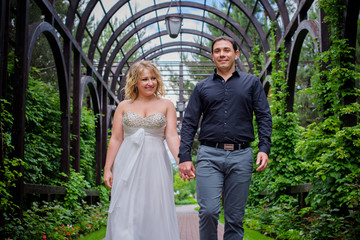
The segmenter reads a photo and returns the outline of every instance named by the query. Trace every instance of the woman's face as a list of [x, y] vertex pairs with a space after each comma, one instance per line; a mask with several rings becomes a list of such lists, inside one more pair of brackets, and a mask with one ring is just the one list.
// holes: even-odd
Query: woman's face
[[148, 69], [145, 68], [140, 75], [140, 77], [137, 81], [136, 86], [137, 87], [139, 96], [143, 96], [146, 97], [155, 95], [157, 88], [157, 80], [154, 73]]

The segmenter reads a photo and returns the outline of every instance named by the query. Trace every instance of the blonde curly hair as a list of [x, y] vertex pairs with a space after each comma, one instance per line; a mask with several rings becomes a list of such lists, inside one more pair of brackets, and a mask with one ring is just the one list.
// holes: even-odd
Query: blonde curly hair
[[160, 96], [164, 96], [165, 94], [164, 84], [163, 83], [160, 71], [158, 69], [152, 62], [146, 60], [143, 60], [136, 62], [131, 66], [126, 75], [125, 96], [127, 99], [131, 99], [133, 102], [138, 96], [138, 92], [136, 88], [136, 84], [139, 79], [141, 76], [143, 70], [146, 69], [152, 71], [156, 79], [157, 83], [157, 87], [155, 92], [155, 96], [159, 97]]

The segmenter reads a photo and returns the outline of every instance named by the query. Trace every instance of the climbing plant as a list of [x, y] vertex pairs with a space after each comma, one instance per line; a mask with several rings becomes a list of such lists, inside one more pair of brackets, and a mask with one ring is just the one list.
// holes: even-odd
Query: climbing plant
[[[305, 90], [313, 97], [314, 105], [318, 107], [318, 120], [304, 128], [296, 126], [297, 119], [295, 114], [286, 112], [285, 99], [287, 92], [284, 56], [282, 51], [269, 51], [272, 61], [271, 86], [271, 108], [273, 116], [273, 127], [272, 148], [270, 156], [270, 164], [264, 175], [254, 173], [253, 182], [254, 189], [263, 184], [262, 189], [266, 189], [266, 195], [263, 199], [253, 198], [250, 194], [249, 199], [258, 201], [251, 202], [246, 215], [245, 224], [266, 234], [282, 239], [355, 239], [359, 235], [360, 213], [359, 208], [360, 190], [360, 126], [358, 121], [351, 125], [343, 120], [350, 116], [359, 119], [360, 115], [360, 104], [355, 101], [348, 103], [345, 98], [349, 96], [359, 97], [360, 93], [355, 84], [349, 84], [360, 80], [359, 71], [353, 63], [352, 55], [353, 51], [342, 34], [343, 11], [345, 7], [345, 1], [329, 0], [320, 0], [319, 5], [327, 15], [325, 19], [329, 25], [331, 45], [328, 51], [316, 55], [315, 62], [315, 73], [311, 79], [310, 89]], [[300, 211], [294, 207], [296, 200], [281, 194], [286, 185], [309, 181], [312, 185], [312, 189], [307, 199], [309, 206]]]
[[346, 103], [345, 98], [349, 96], [360, 97], [360, 90], [352, 84], [348, 87], [348, 83], [360, 78], [359, 73], [353, 63], [352, 49], [348, 44], [347, 39], [343, 38], [342, 33], [343, 11], [345, 7], [345, 1], [327, 0], [320, 0], [319, 5], [327, 15], [325, 19], [329, 25], [331, 45], [328, 51], [318, 54], [316, 64], [317, 71], [312, 80], [312, 86], [310, 90], [318, 107], [320, 118], [324, 120], [309, 125], [297, 147], [297, 151], [308, 164], [312, 177], [311, 181], [313, 188], [308, 199], [311, 208], [307, 210], [319, 213], [310, 219], [322, 228], [320, 232], [310, 228], [310, 234], [316, 238], [333, 237], [343, 239], [346, 232], [347, 239], [351, 239], [360, 233], [358, 227], [360, 220], [359, 204], [360, 196], [359, 192], [360, 182], [360, 164], [359, 160], [360, 150], [360, 126], [358, 121], [351, 127], [343, 121], [350, 115], [360, 118], [360, 104], [356, 102]]

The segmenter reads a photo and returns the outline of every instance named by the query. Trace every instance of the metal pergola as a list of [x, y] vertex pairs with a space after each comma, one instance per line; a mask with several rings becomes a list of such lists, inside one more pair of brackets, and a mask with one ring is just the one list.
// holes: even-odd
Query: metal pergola
[[[324, 21], [325, 13], [320, 10], [319, 19], [309, 19], [308, 15], [309, 9], [313, 7], [315, 0], [254, 0], [250, 6], [247, 1], [235, 0], [223, 1], [201, 0], [179, 0], [176, 4], [168, 0], [141, 0], [141, 7], [135, 7], [136, 0], [31, 0], [2, 0], [0, 4], [0, 98], [6, 98], [6, 87], [8, 83], [7, 56], [10, 50], [14, 49], [17, 60], [14, 76], [15, 88], [13, 133], [12, 143], [14, 146], [13, 157], [24, 159], [24, 149], [26, 91], [32, 54], [39, 37], [44, 35], [50, 44], [56, 65], [61, 103], [62, 118], [61, 143], [62, 150], [60, 171], [69, 174], [70, 164], [76, 171], [80, 171], [80, 138], [70, 139], [70, 135], [80, 136], [81, 105], [85, 89], [89, 88], [94, 112], [98, 115], [96, 131], [96, 183], [101, 185], [101, 172], [106, 156], [108, 130], [111, 124], [114, 108], [124, 97], [120, 90], [124, 85], [126, 71], [133, 61], [142, 59], [159, 60], [164, 56], [171, 54], [187, 54], [206, 57], [211, 65], [211, 51], [207, 44], [215, 38], [209, 31], [209, 27], [220, 29], [223, 34], [232, 37], [240, 48], [241, 57], [237, 64], [238, 68], [243, 71], [251, 72], [253, 65], [250, 59], [254, 45], [259, 45], [266, 63], [262, 67], [260, 75], [266, 94], [272, 85], [268, 77], [272, 70], [271, 61], [266, 53], [270, 50], [270, 29], [264, 26], [272, 22], [276, 35], [277, 48], [283, 43], [288, 54], [288, 86], [290, 93], [287, 100], [288, 111], [293, 111], [294, 94], [297, 68], [300, 54], [305, 37], [309, 35], [316, 40], [317, 51], [326, 51], [330, 45], [328, 29]], [[356, 0], [345, 0], [347, 6], [344, 11], [343, 34], [349, 41], [351, 47], [356, 47], [356, 35], [360, 1]], [[164, 20], [169, 8], [172, 15], [175, 10], [182, 14], [184, 24], [177, 39], [170, 39], [165, 28]], [[42, 21], [30, 23], [30, 4], [34, 4], [43, 13]], [[22, 207], [24, 190], [24, 182], [18, 181], [16, 201]], [[54, 8], [59, 2], [67, 4], [66, 16], [61, 17]], [[247, 21], [238, 23], [229, 14], [235, 10], [240, 11]], [[86, 24], [95, 16], [100, 16], [97, 25], [91, 28]], [[100, 44], [101, 40], [110, 28], [110, 36], [106, 40], [106, 44]], [[90, 45], [85, 48], [82, 43], [86, 37], [90, 37]], [[226, 11], [220, 11], [215, 4], [223, 4], [227, 7]], [[179, 75], [179, 79], [189, 77], [184, 69]], [[11, 24], [15, 29], [15, 37], [9, 34]], [[130, 49], [126, 49], [127, 43], [136, 41]], [[288, 6], [288, 2], [297, 7], [292, 11]], [[259, 21], [258, 11], [265, 20]], [[250, 28], [256, 33], [255, 37], [250, 34]], [[221, 21], [216, 21], [209, 16], [215, 16]], [[74, 110], [70, 116], [70, 107]], [[74, 161], [70, 163], [70, 155]], [[122, 17], [119, 21], [113, 20]]]

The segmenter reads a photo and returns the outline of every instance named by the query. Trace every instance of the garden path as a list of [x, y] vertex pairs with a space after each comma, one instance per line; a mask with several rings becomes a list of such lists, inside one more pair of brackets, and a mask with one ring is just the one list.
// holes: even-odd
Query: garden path
[[[199, 206], [197, 205], [185, 205], [177, 207], [176, 206], [176, 211], [177, 215], [180, 234], [180, 239], [183, 240], [199, 240], [199, 233], [198, 226], [199, 228], [198, 219], [198, 212], [194, 209]], [[223, 236], [224, 230], [223, 225], [219, 222], [218, 229], [218, 240], [223, 240]]]

